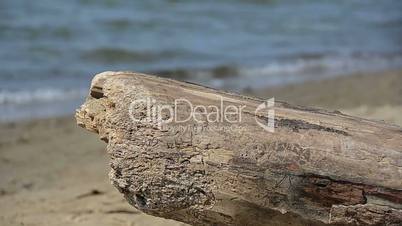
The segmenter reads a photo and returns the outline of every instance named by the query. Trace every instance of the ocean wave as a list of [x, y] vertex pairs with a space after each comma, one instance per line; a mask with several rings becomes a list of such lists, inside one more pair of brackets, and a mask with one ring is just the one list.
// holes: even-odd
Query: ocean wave
[[158, 52], [146, 51], [139, 51], [116, 48], [103, 47], [105, 48], [98, 48], [84, 52], [81, 57], [85, 60], [98, 62], [105, 63], [105, 62], [110, 63], [117, 63], [140, 62], [150, 62], [156, 60], [167, 58], [175, 57], [176, 56], [181, 55], [181, 53], [176, 51], [162, 51]]
[[370, 54], [366, 55], [353, 54], [349, 55], [323, 56], [319, 58], [298, 58], [293, 60], [277, 61], [271, 62], [261, 67], [247, 68], [240, 73], [252, 76], [258, 74], [272, 75], [277, 74], [307, 75], [315, 76], [319, 79], [320, 76], [324, 76], [330, 74], [349, 73], [359, 71], [363, 72], [373, 70], [379, 70], [389, 68], [402, 67], [402, 55], [395, 54], [394, 55]]
[[241, 90], [247, 88], [260, 88], [264, 86], [283, 85], [308, 80], [322, 79], [327, 77], [343, 75], [358, 72], [367, 72], [388, 69], [397, 69], [402, 67], [402, 55], [397, 54], [393, 55], [369, 54], [370, 55], [352, 54], [347, 56], [335, 55], [315, 57], [308, 56], [306, 57], [285, 58], [281, 60], [274, 60], [266, 63], [253, 66], [225, 65], [221, 65], [204, 69], [184, 69], [180, 68], [176, 69], [154, 71], [149, 73], [160, 76], [199, 83], [217, 88], [221, 88], [233, 90]]
[[[352, 54], [348, 56], [337, 56], [309, 57], [291, 59], [287, 58], [283, 60], [276, 60], [252, 66], [248, 65], [223, 64], [208, 68], [181, 68], [152, 71], [146, 71], [150, 74], [198, 83], [217, 88], [221, 88], [231, 90], [241, 90], [247, 88], [260, 88], [266, 86], [283, 85], [308, 80], [322, 79], [328, 77], [340, 75], [344, 75], [357, 72], [367, 72], [386, 69], [396, 69], [402, 67], [402, 55], [366, 55]], [[8, 90], [5, 86], [0, 92], [0, 105], [24, 104], [28, 104], [32, 102], [48, 102], [83, 98], [88, 93], [86, 88], [79, 89], [55, 88], [46, 87], [42, 88], [18, 90]]]
[[70, 89], [64, 89], [44, 88], [33, 90], [18, 90], [14, 91], [6, 90], [0, 90], [0, 105], [17, 105], [30, 104], [40, 102], [50, 102], [70, 100], [83, 98], [87, 93], [87, 89], [76, 89], [78, 90]]

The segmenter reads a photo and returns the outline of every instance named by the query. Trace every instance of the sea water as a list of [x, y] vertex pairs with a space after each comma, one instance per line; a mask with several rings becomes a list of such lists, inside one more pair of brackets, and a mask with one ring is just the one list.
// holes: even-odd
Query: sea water
[[0, 121], [5, 121], [72, 114], [82, 101], [87, 92], [90, 80], [94, 74], [107, 70], [127, 70], [151, 73], [223, 89], [237, 91], [325, 78], [357, 72], [365, 72], [402, 67], [402, 0], [293, 0], [140, 0], [136, 1], [110, 0], [0, 0]]

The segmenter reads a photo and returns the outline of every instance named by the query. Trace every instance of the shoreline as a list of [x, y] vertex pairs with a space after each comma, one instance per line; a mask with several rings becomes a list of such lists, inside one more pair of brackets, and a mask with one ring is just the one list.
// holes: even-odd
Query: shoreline
[[[0, 123], [0, 197], [1, 225], [41, 225], [45, 224], [56, 225], [147, 225], [170, 225], [177, 226], [186, 224], [149, 216], [142, 213], [130, 206], [119, 192], [110, 184], [108, 177], [108, 166], [109, 158], [105, 150], [106, 144], [95, 135], [87, 132], [77, 126], [72, 115], [68, 116]], [[377, 120], [382, 120], [402, 126], [402, 70], [368, 74], [361, 74], [280, 87], [257, 90], [248, 94], [264, 98], [273, 96], [278, 100], [283, 100], [293, 104], [310, 106], [340, 111], [352, 115]]]
[[397, 70], [390, 70], [378, 72], [364, 73], [357, 73], [345, 76], [338, 76], [327, 79], [310, 81], [302, 83], [273, 87], [270, 87], [247, 92], [249, 94], [264, 98], [274, 97], [293, 104], [300, 105], [308, 105], [323, 108], [329, 108], [333, 109], [338, 108], [342, 109], [355, 107], [361, 105], [373, 106], [390, 105], [402, 105], [402, 69]]
[[402, 69], [400, 70], [391, 70], [378, 73], [358, 73], [348, 76], [343, 76], [324, 80], [312, 81], [300, 84], [295, 84], [277, 87], [271, 87], [252, 91], [247, 93], [264, 99], [273, 97], [277, 100], [282, 100], [291, 104], [321, 108], [329, 110], [338, 110], [346, 114], [367, 119], [384, 121], [388, 123], [395, 124], [402, 126], [402, 96]]

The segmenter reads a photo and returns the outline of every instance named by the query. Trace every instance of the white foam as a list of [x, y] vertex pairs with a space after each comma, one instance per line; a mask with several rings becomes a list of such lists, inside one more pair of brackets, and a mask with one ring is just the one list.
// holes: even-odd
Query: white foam
[[50, 102], [64, 100], [78, 99], [83, 97], [87, 94], [87, 90], [83, 89], [73, 90], [75, 89], [67, 89], [45, 88], [42, 88], [34, 90], [17, 90], [13, 91], [7, 90], [0, 90], [0, 105], [12, 105], [19, 104], [17, 105], [27, 104], [35, 102]]

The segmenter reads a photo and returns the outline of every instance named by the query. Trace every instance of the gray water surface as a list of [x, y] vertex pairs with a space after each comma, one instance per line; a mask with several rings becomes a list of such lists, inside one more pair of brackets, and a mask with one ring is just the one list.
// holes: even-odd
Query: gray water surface
[[224, 89], [240, 91], [246, 88], [258, 88], [323, 78], [360, 71], [371, 71], [402, 67], [402, 0], [300, 0], [296, 1], [280, 0], [202, 0], [146, 0], [140, 1], [106, 0], [71, 0], [67, 1], [49, 0], [1, 0], [0, 5], [0, 121], [70, 114], [79, 105], [87, 91], [90, 80], [94, 74], [107, 70], [128, 70], [158, 74]]

